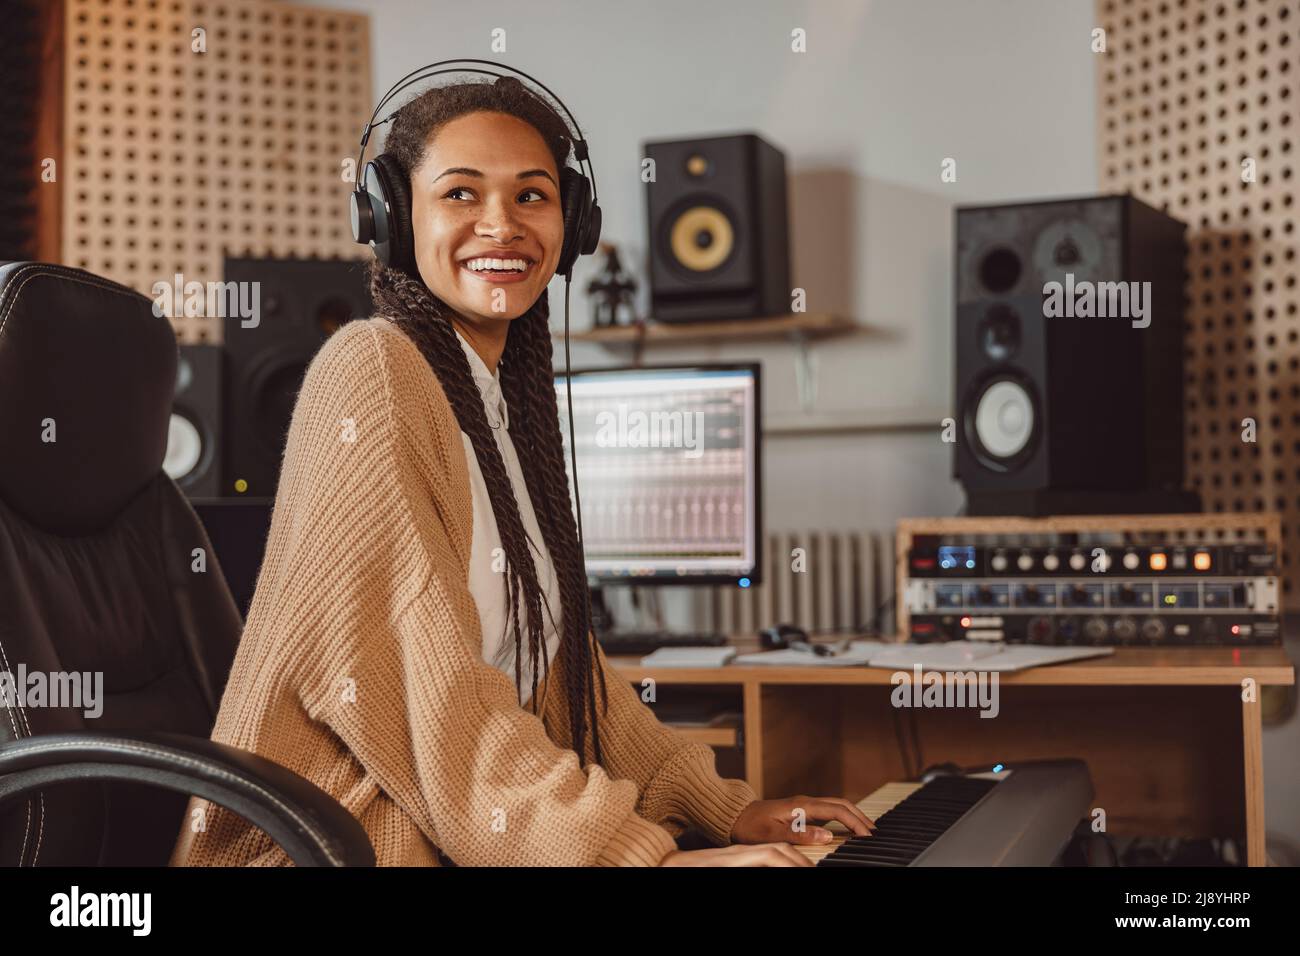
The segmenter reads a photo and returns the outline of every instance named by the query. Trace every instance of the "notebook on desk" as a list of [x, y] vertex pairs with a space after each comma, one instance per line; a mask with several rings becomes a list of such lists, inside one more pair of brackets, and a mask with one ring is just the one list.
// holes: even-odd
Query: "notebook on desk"
[[736, 656], [736, 651], [732, 646], [724, 647], [662, 647], [641, 659], [641, 665], [649, 667], [684, 667], [689, 668], [720, 667], [725, 665]]

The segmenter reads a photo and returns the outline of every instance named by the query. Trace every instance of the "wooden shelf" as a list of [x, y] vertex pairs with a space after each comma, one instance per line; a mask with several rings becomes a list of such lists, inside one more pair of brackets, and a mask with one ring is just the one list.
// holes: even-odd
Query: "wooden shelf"
[[[795, 374], [801, 411], [811, 413], [815, 400], [815, 376], [812, 363], [810, 343], [816, 340], [864, 332], [868, 329], [848, 318], [827, 313], [800, 313], [777, 316], [726, 321], [672, 324], [649, 321], [630, 326], [616, 326], [570, 333], [570, 341], [598, 344], [608, 348], [626, 348], [632, 351], [632, 363], [640, 366], [645, 347], [784, 339], [797, 347]], [[553, 339], [561, 340], [564, 335], [552, 333]]]
[[[633, 326], [616, 326], [570, 333], [570, 341], [593, 343], [612, 347], [627, 346], [686, 344], [690, 343], [787, 338], [798, 340], [847, 334], [862, 327], [849, 318], [823, 313], [803, 313], [753, 319], [675, 324], [649, 322]], [[562, 334], [553, 334], [554, 339], [563, 339]]]
[[764, 436], [818, 435], [874, 432], [938, 430], [944, 418], [950, 414], [949, 410], [940, 406], [867, 408], [854, 412], [798, 413], [767, 415], [763, 423]]

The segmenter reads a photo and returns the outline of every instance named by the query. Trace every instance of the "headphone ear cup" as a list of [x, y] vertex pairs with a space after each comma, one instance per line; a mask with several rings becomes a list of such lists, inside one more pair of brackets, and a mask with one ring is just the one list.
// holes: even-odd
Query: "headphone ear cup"
[[592, 205], [590, 209], [584, 232], [582, 245], [580, 249], [582, 254], [592, 254], [597, 250], [602, 226], [602, 211], [598, 205]]
[[566, 274], [570, 271], [578, 256], [585, 251], [591, 208], [591, 195], [588, 180], [579, 171], [567, 166], [561, 172], [561, 191], [564, 219], [564, 239], [560, 258], [557, 267], [557, 273]]
[[377, 247], [377, 254], [386, 265], [416, 275], [414, 256], [409, 178], [393, 155], [383, 153], [373, 160], [388, 208], [388, 222], [386, 255], [381, 255]]

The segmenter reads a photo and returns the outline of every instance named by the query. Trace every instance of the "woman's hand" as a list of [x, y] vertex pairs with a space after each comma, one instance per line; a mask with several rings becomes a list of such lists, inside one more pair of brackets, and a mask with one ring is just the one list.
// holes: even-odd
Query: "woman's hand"
[[856, 805], [844, 798], [816, 798], [808, 796], [796, 796], [777, 800], [759, 800], [748, 805], [735, 821], [731, 834], [733, 843], [748, 844], [770, 843], [774, 841], [810, 845], [830, 843], [833, 838], [832, 832], [824, 827], [807, 825], [815, 821], [837, 820], [854, 834], [860, 836], [868, 835], [875, 825]]
[[782, 866], [813, 866], [814, 862], [785, 843], [769, 843], [758, 845], [739, 845], [688, 851], [672, 851], [658, 865], [666, 867], [757, 867]]

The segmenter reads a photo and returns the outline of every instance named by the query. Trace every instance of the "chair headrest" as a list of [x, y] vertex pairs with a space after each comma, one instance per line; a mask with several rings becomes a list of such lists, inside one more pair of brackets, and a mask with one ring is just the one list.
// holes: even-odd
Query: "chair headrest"
[[175, 334], [167, 317], [154, 314], [152, 301], [141, 293], [81, 270], [47, 263], [15, 262], [0, 264], [0, 497], [14, 511], [41, 529], [64, 535], [85, 534], [105, 526], [159, 472], [165, 453], [178, 358]]

